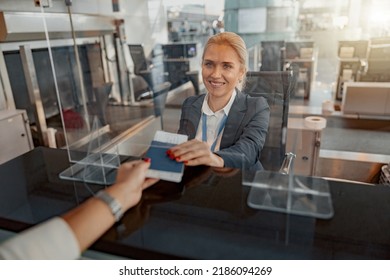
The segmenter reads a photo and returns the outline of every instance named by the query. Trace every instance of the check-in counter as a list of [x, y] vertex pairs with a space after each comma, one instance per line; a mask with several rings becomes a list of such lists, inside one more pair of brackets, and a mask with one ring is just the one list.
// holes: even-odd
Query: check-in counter
[[[89, 250], [102, 253], [107, 256], [137, 259], [324, 259], [390, 259], [390, 218], [387, 214], [390, 210], [390, 188], [383, 186], [371, 186], [328, 180], [334, 212], [333, 218], [325, 219], [255, 209], [248, 206], [247, 199], [251, 187], [242, 185], [242, 174], [240, 170], [232, 170], [228, 173], [205, 167], [186, 168], [181, 184], [161, 181], [144, 192], [140, 203], [125, 213], [122, 219], [104, 234]], [[49, 218], [61, 214], [74, 207], [105, 186], [82, 183], [59, 179], [59, 173], [69, 166], [65, 150], [41, 147], [1, 165], [0, 172], [2, 183], [0, 190], [0, 231], [9, 233], [21, 231]]]
[[346, 114], [341, 111], [324, 112], [321, 107], [317, 107], [295, 106], [293, 105], [289, 107], [289, 124], [291, 119], [302, 118], [310, 116], [317, 116], [325, 118], [327, 123], [321, 134], [319, 154], [316, 169], [314, 174], [321, 177], [340, 179], [344, 179], [366, 183], [378, 183], [379, 178], [382, 166], [390, 162], [390, 151], [384, 143], [390, 142], [390, 129], [389, 125], [390, 117], [385, 115], [374, 115], [351, 113]]

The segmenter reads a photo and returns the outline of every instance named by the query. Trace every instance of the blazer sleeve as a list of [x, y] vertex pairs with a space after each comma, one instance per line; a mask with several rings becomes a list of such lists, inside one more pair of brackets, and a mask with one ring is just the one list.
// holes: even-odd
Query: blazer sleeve
[[246, 96], [247, 109], [240, 125], [236, 128], [237, 132], [233, 144], [227, 147], [223, 148], [216, 152], [216, 153], [224, 159], [225, 167], [241, 168], [248, 169], [262, 169], [261, 163], [259, 161], [260, 154], [265, 142], [268, 130], [270, 115], [270, 109], [265, 97], [254, 97]]

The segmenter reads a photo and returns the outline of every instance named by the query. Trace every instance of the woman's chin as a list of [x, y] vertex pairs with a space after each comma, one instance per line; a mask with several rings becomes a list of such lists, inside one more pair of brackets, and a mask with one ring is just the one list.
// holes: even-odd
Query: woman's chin
[[222, 96], [226, 95], [227, 91], [226, 92], [226, 88], [222, 87], [207, 87], [208, 93], [213, 96]]

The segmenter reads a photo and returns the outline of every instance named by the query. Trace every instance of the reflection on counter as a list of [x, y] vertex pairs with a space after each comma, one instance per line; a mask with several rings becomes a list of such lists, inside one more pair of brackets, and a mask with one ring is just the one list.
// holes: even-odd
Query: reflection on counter
[[[182, 183], [177, 183], [161, 181], [144, 192], [141, 203], [127, 212], [121, 220], [89, 249], [99, 252], [132, 259], [320, 259], [389, 259], [390, 239], [388, 234], [390, 222], [389, 215], [382, 215], [389, 210], [390, 188], [382, 186], [368, 186], [328, 180], [335, 215], [330, 219], [319, 219], [250, 208], [247, 204], [250, 187], [242, 185], [242, 173], [238, 170], [217, 170], [201, 166], [186, 169]], [[60, 215], [100, 190], [102, 186], [74, 182], [59, 179], [58, 174], [68, 166], [66, 151], [41, 147], [14, 159], [0, 166], [0, 176], [4, 179], [0, 197], [0, 228], [17, 232], [56, 215]], [[364, 230], [355, 230], [363, 226]]]

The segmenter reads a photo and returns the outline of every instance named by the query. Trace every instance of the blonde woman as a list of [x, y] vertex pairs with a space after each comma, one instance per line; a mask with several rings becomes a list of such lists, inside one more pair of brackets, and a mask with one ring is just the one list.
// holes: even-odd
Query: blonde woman
[[191, 140], [175, 147], [171, 148], [168, 152], [171, 157], [189, 166], [200, 165], [206, 165], [216, 167], [225, 167], [242, 168], [254, 170], [261, 170], [262, 166], [259, 160], [259, 156], [264, 144], [267, 135], [270, 111], [266, 99], [262, 97], [250, 97], [239, 90], [245, 86], [247, 52], [245, 43], [239, 35], [231, 32], [223, 32], [210, 37], [205, 46], [202, 58], [202, 79], [208, 94], [197, 96], [191, 96], [183, 102], [179, 133], [188, 135]]

